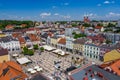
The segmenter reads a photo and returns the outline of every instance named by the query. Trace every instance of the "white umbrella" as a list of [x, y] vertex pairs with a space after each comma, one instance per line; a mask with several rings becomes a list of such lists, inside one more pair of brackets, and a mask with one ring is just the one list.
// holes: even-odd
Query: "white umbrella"
[[34, 69], [38, 69], [39, 67], [40, 66], [35, 66]]
[[13, 57], [17, 57], [19, 55], [17, 54], [13, 54]]
[[32, 70], [34, 69], [30, 68], [26, 71], [34, 71]]
[[41, 68], [38, 68], [37, 71], [41, 71]]
[[35, 71], [37, 70], [32, 70], [31, 72], [32, 74], [37, 72]]

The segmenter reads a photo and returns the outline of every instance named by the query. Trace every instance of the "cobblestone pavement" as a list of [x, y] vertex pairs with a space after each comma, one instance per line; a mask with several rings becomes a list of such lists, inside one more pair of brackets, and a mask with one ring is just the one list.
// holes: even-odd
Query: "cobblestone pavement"
[[[69, 68], [71, 66], [72, 60], [71, 58], [74, 56], [74, 57], [78, 57], [78, 55], [81, 59], [82, 57], [79, 55], [75, 54], [71, 54], [71, 53], [68, 55], [64, 57], [57, 57], [59, 56], [54, 53], [46, 51], [42, 52], [40, 53], [42, 54], [38, 54], [41, 52], [38, 51], [37, 50], [33, 56], [27, 56], [26, 54], [26, 58], [27, 57], [33, 62], [26, 65], [21, 65], [21, 66], [26, 74], [31, 77], [32, 76], [34, 75], [27, 72], [28, 67], [29, 68], [33, 68], [38, 65], [39, 66], [44, 69], [43, 70], [43, 71], [39, 73], [41, 73], [48, 77], [53, 77], [54, 73], [57, 72], [57, 76], [59, 76], [62, 80], [66, 80], [66, 77], [64, 73], [62, 73], [60, 72], [67, 69], [65, 68]], [[60, 70], [56, 70], [55, 66], [54, 61], [58, 61], [62, 62], [58, 64], [62, 67], [61, 68]], [[89, 59], [85, 62], [88, 63], [92, 61]], [[12, 60], [15, 61], [16, 61], [15, 58], [11, 57]], [[20, 58], [21, 57], [25, 55], [20, 54]], [[96, 63], [98, 63], [97, 60]]]

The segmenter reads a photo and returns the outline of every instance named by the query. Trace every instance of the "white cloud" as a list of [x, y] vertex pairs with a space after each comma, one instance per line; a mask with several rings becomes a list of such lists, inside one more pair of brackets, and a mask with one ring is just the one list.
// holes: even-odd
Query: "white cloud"
[[114, 1], [104, 1], [104, 4], [114, 4], [116, 2]]
[[65, 19], [70, 19], [72, 17], [69, 15], [61, 15], [61, 17], [63, 17]]
[[84, 16], [87, 16], [91, 18], [97, 18], [98, 17], [97, 14], [91, 13], [87, 14], [84, 14]]
[[53, 15], [57, 16], [60, 14], [56, 13]]
[[97, 4], [97, 6], [103, 6], [101, 4]]
[[106, 16], [107, 17], [120, 17], [120, 13], [109, 12]]
[[40, 15], [42, 18], [46, 17], [51, 16], [51, 13], [49, 13], [43, 12], [45, 13], [41, 13]]
[[110, 4], [110, 1], [104, 1], [104, 4]]
[[65, 6], [66, 4], [66, 6], [70, 4], [68, 3], [64, 3]]

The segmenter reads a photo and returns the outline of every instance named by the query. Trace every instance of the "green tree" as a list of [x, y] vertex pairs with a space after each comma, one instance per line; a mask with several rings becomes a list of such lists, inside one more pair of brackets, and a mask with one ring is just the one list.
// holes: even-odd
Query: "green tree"
[[36, 44], [37, 45], [33, 45], [33, 48], [36, 50], [38, 50], [38, 45]]
[[107, 27], [114, 27], [117, 26], [111, 23], [109, 23]]
[[74, 34], [74, 38], [77, 39], [77, 38], [86, 37], [86, 35], [84, 34]]
[[40, 51], [43, 52], [44, 51], [44, 47], [40, 47]]
[[108, 44], [113, 43], [109, 40], [106, 40], [106, 44]]
[[23, 54], [26, 55], [33, 55], [34, 54], [33, 50], [30, 50], [26, 47], [24, 47], [23, 50]]
[[30, 55], [30, 56], [34, 54], [33, 50], [28, 50], [28, 55]]
[[91, 25], [87, 23], [84, 23], [83, 26], [88, 27], [92, 26]]
[[103, 26], [103, 24], [99, 23], [98, 22], [97, 26]]
[[74, 23], [70, 25], [72, 25], [72, 27], [74, 27], [78, 26], [78, 25]]

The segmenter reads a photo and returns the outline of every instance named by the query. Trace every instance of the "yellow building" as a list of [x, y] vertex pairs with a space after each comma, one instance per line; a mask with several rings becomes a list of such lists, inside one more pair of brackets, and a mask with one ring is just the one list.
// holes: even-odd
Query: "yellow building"
[[10, 61], [10, 57], [8, 53], [7, 49], [4, 49], [0, 47], [0, 63], [4, 62], [5, 61]]
[[84, 48], [84, 44], [86, 40], [84, 39], [76, 39], [73, 43], [73, 47], [74, 53], [76, 53], [82, 55], [83, 55]]
[[59, 38], [55, 37], [51, 37], [50, 42], [52, 46], [57, 47], [57, 45]]
[[117, 50], [113, 50], [109, 52], [104, 55], [104, 62], [108, 62], [113, 61], [119, 59], [120, 59], [120, 52]]
[[6, 37], [6, 35], [2, 33], [0, 33], [0, 37]]

